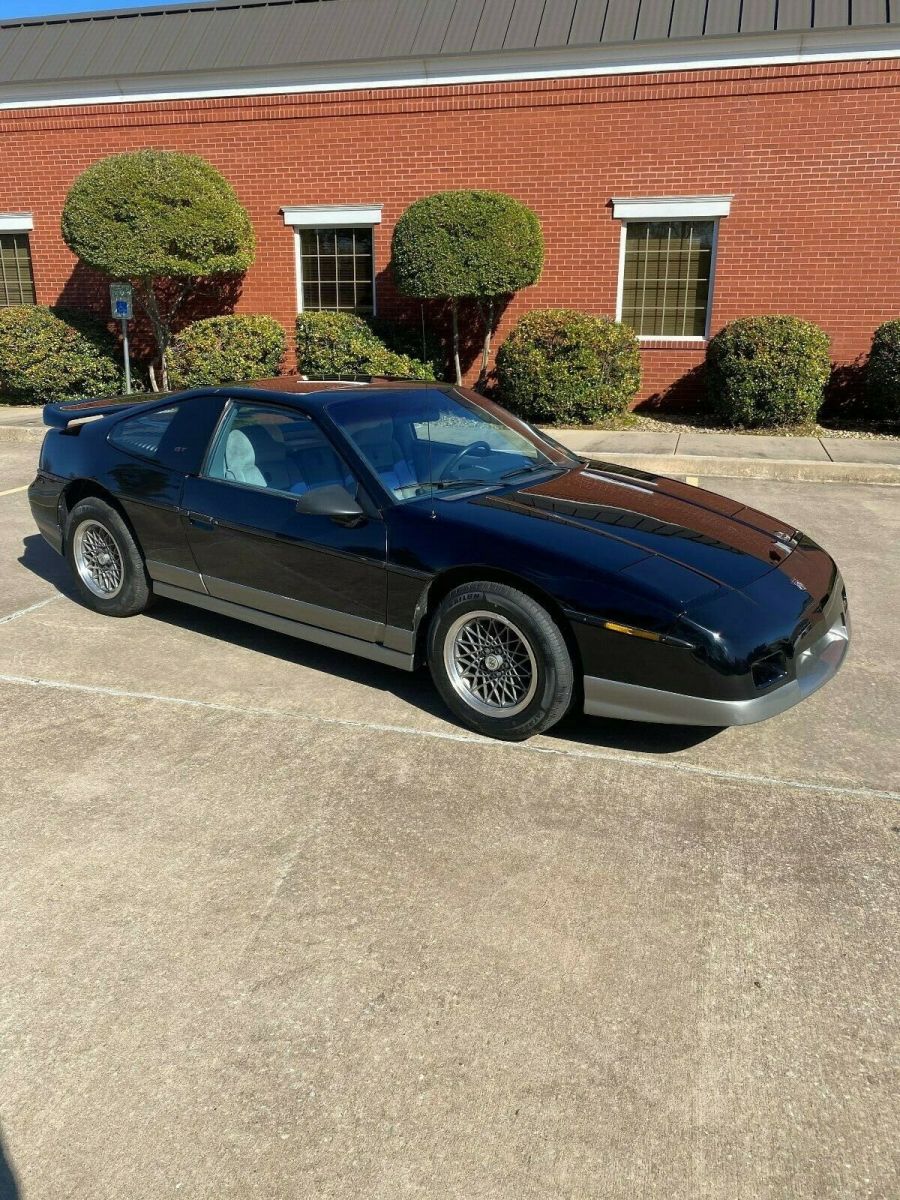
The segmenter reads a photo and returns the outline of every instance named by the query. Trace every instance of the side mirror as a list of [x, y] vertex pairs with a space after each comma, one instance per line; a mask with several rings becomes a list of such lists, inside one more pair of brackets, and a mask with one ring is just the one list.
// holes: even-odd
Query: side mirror
[[335, 484], [312, 489], [301, 496], [296, 503], [296, 511], [306, 515], [325, 516], [340, 524], [353, 525], [360, 524], [366, 519], [363, 509], [343, 486]]

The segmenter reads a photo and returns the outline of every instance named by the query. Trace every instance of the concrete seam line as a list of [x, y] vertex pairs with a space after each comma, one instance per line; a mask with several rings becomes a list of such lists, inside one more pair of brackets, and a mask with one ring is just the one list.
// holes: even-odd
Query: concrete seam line
[[500, 750], [508, 750], [569, 758], [578, 758], [699, 776], [730, 782], [775, 786], [833, 794], [900, 801], [900, 793], [865, 787], [848, 787], [722, 770], [681, 762], [675, 763], [592, 750], [560, 749], [523, 743], [503, 742], [474, 735], [331, 717], [251, 706], [244, 707], [230, 704], [54, 680], [5, 674], [0, 674], [0, 683], [78, 692], [115, 698], [150, 701], [220, 712], [246, 717], [255, 716], [380, 732], [470, 744]]
[[22, 486], [0, 491], [0, 497], [6, 496], [26, 491], [29, 485], [22, 485]]
[[37, 610], [53, 602], [63, 598], [62, 593], [56, 593], [56, 594], [36, 603], [7, 615], [0, 617], [0, 625], [10, 622]]

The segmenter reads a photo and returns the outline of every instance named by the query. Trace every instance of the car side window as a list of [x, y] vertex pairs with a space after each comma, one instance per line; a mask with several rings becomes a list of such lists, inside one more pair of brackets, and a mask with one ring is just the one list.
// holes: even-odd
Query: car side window
[[177, 402], [138, 412], [117, 421], [107, 438], [110, 444], [127, 453], [169, 469], [187, 474], [198, 471], [204, 452], [224, 406], [225, 397], [215, 394], [194, 396]]
[[172, 405], [168, 407], [140, 413], [126, 418], [118, 423], [109, 435], [109, 442], [119, 448], [153, 460], [158, 460], [160, 447], [164, 436], [178, 411], [178, 406]]
[[315, 488], [339, 484], [355, 495], [358, 484], [351, 471], [338, 455], [325, 435], [309, 417], [299, 412], [247, 402], [236, 401], [232, 404], [219, 431], [205, 470], [206, 477], [298, 497]]

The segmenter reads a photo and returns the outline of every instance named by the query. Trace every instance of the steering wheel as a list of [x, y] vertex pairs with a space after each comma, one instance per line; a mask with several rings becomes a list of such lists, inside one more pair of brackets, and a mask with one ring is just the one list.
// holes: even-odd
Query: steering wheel
[[485, 440], [480, 440], [472, 443], [462, 448], [445, 464], [441, 478], [446, 479], [459, 465], [466, 456], [477, 454], [482, 457], [488, 454], [492, 453], [492, 448]]

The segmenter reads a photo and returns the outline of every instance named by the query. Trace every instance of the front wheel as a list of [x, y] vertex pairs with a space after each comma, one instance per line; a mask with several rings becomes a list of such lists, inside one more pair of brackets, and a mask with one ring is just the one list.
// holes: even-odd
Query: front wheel
[[436, 686], [446, 704], [460, 720], [482, 734], [505, 740], [519, 741], [550, 728], [566, 713], [572, 701], [574, 676], [572, 660], [562, 632], [548, 612], [531, 597], [508, 585], [478, 580], [455, 588], [443, 599], [432, 620], [428, 640], [428, 664]]
[[81, 598], [91, 608], [106, 615], [124, 617], [145, 611], [151, 600], [151, 588], [141, 553], [134, 538], [122, 517], [113, 507], [97, 497], [90, 497], [75, 505], [69, 517], [66, 541], [66, 556]]

